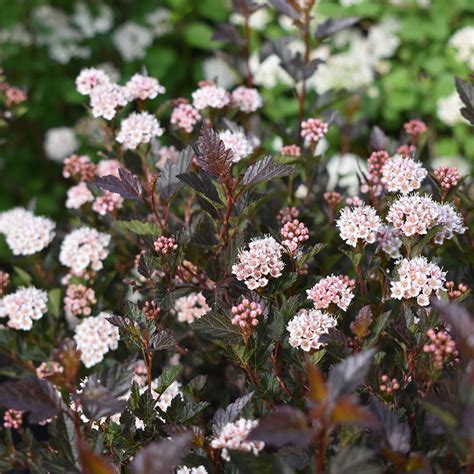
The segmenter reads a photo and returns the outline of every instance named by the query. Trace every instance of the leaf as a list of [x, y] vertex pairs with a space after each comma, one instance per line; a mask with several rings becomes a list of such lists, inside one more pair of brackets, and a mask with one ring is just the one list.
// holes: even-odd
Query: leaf
[[197, 156], [196, 159], [197, 165], [207, 173], [215, 177], [222, 182], [228, 181], [231, 176], [230, 172], [233, 160], [233, 151], [225, 147], [224, 142], [220, 139], [219, 134], [212, 129], [205, 123], [203, 123], [196, 145]]
[[49, 313], [53, 315], [56, 318], [58, 318], [60, 313], [61, 303], [61, 289], [59, 288], [55, 288], [48, 291], [48, 309]]
[[270, 413], [262, 417], [259, 421], [258, 426], [249, 433], [247, 439], [264, 442], [266, 446], [271, 446], [276, 448], [280, 448], [284, 446], [291, 445], [303, 448], [307, 447], [312, 441], [312, 431], [309, 426], [305, 415], [302, 411], [296, 408], [288, 406], [281, 406]]
[[167, 160], [157, 181], [156, 185], [161, 197], [164, 201], [168, 201], [174, 194], [176, 194], [183, 185], [183, 182], [178, 177], [178, 175], [185, 173], [191, 165], [194, 154], [192, 148], [188, 146], [186, 149], [180, 152], [179, 156], [175, 162], [171, 160]]
[[335, 401], [341, 396], [351, 394], [362, 384], [368, 371], [370, 366], [370, 362], [376, 351], [375, 349], [369, 349], [360, 352], [355, 355], [348, 357], [338, 364], [330, 371], [328, 379], [329, 393], [330, 400]]
[[150, 443], [147, 447], [138, 452], [133, 461], [131, 467], [132, 474], [148, 474], [152, 473], [167, 474], [171, 474], [176, 466], [185, 455], [186, 451], [193, 439], [193, 435], [190, 431], [182, 434], [178, 435], [171, 439], [166, 439], [162, 441]]
[[268, 155], [246, 169], [242, 182], [245, 185], [252, 185], [289, 175], [295, 172], [296, 170], [290, 166], [273, 163], [273, 156]]
[[158, 350], [165, 350], [176, 346], [176, 341], [174, 337], [172, 332], [168, 329], [163, 329], [158, 332], [154, 334], [149, 343], [149, 347]]
[[19, 278], [21, 282], [21, 284], [28, 286], [30, 286], [32, 282], [32, 277], [25, 271], [19, 267], [15, 266], [14, 265], [13, 269], [15, 273]]
[[209, 199], [217, 203], [222, 204], [217, 191], [213, 183], [207, 174], [203, 172], [199, 173], [184, 173], [177, 176], [177, 178], [192, 187], [196, 191], [200, 193]]
[[352, 396], [346, 396], [340, 398], [335, 404], [331, 414], [331, 418], [333, 423], [358, 425], [365, 426], [373, 425], [374, 421], [374, 418], [371, 412], [365, 407], [360, 405], [356, 397]]
[[220, 339], [230, 344], [239, 342], [243, 339], [241, 333], [237, 326], [232, 325], [230, 317], [226, 314], [215, 311], [210, 311], [203, 316], [192, 323], [192, 328], [196, 331], [206, 335], [214, 339]]
[[322, 402], [327, 399], [328, 389], [327, 385], [325, 382], [322, 374], [320, 370], [311, 363], [308, 363], [307, 369], [308, 373], [309, 385], [308, 395], [309, 399], [313, 401], [318, 403]]
[[87, 382], [83, 390], [79, 396], [84, 413], [87, 418], [96, 420], [104, 417], [108, 417], [120, 412], [124, 409], [126, 402], [117, 398], [112, 391], [102, 385], [94, 378], [90, 377]]
[[330, 18], [324, 21], [317, 26], [315, 34], [315, 38], [319, 39], [331, 36], [347, 28], [352, 26], [360, 21], [360, 17], [345, 17], [341, 18]]
[[300, 21], [300, 13], [286, 0], [270, 0], [270, 4], [275, 7], [278, 11], [278, 12], [287, 16], [296, 21]]
[[178, 377], [182, 370], [182, 366], [170, 366], [172, 367], [165, 368], [161, 374], [156, 381], [156, 386], [153, 390], [161, 395]]
[[237, 46], [241, 46], [245, 45], [245, 41], [240, 34], [235, 26], [227, 23], [223, 23], [217, 25], [212, 36], [212, 41], [220, 41], [232, 43], [232, 44]]
[[129, 221], [117, 221], [116, 224], [122, 229], [130, 231], [138, 235], [151, 235], [158, 238], [161, 234], [161, 229], [158, 224], [150, 222], [142, 222], [138, 220], [131, 220]]
[[389, 445], [392, 450], [406, 455], [410, 450], [410, 444], [411, 434], [409, 426], [406, 422], [400, 422], [395, 414], [383, 405], [373, 396], [370, 401], [370, 407], [373, 412], [380, 423], [384, 435]]
[[382, 129], [378, 126], [374, 126], [371, 131], [370, 136], [370, 144], [371, 148], [375, 151], [387, 150], [389, 143], [389, 139]]
[[8, 409], [13, 409], [21, 411], [29, 412], [29, 423], [35, 424], [55, 416], [61, 411], [61, 406], [59, 397], [55, 388], [49, 381], [35, 377], [23, 380], [5, 382], [0, 385], [0, 405]]
[[95, 181], [100, 188], [120, 195], [121, 197], [131, 199], [139, 199], [141, 195], [142, 190], [139, 178], [123, 167], [120, 167], [118, 171], [119, 175], [119, 178], [113, 175], [109, 175], [97, 178]]
[[95, 375], [96, 379], [105, 387], [110, 390], [112, 394], [118, 397], [125, 395], [130, 390], [136, 359], [137, 358], [130, 358], [123, 362], [115, 361], [109, 366], [104, 367], [103, 364], [99, 369], [99, 370]]
[[380, 468], [368, 462], [374, 457], [374, 453], [363, 447], [346, 446], [339, 449], [338, 451], [330, 460], [329, 474], [351, 474], [355, 473], [372, 474], [377, 474], [383, 472]]
[[298, 261], [298, 265], [302, 266], [307, 263], [307, 262], [313, 258], [326, 247], [326, 244], [324, 244], [318, 243], [320, 244], [316, 244], [307, 251], [306, 250]]
[[232, 403], [228, 405], [225, 409], [218, 409], [215, 413], [212, 422], [212, 429], [215, 436], [218, 436], [225, 425], [234, 421], [239, 415], [243, 409], [248, 403], [252, 399], [254, 392], [249, 392], [249, 393], [239, 398]]
[[474, 125], [474, 87], [470, 82], [465, 81], [458, 77], [455, 77], [455, 81], [456, 89], [465, 107], [461, 108], [461, 114], [469, 121], [471, 125]]
[[112, 466], [107, 463], [104, 458], [93, 452], [85, 443], [81, 443], [79, 449], [82, 468], [82, 473], [99, 474], [115, 474], [115, 472], [112, 468]]
[[54, 358], [63, 368], [62, 372], [51, 377], [48, 378], [54, 383], [61, 386], [65, 385], [67, 387], [74, 387], [77, 375], [80, 365], [80, 352], [77, 348], [76, 342], [72, 339], [64, 339], [54, 353]]

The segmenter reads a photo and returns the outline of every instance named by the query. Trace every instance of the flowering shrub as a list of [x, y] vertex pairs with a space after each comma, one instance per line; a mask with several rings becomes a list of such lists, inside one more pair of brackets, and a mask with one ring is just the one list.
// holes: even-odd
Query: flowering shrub
[[[466, 414], [472, 413], [474, 321], [469, 313], [472, 278], [472, 181], [461, 170], [435, 163], [436, 132], [432, 122], [409, 118], [392, 135], [378, 123], [355, 134], [348, 118], [357, 113], [355, 88], [367, 85], [399, 46], [397, 22], [385, 19], [384, 26], [370, 25], [366, 37], [354, 32], [359, 17], [318, 20], [313, 1], [273, 0], [270, 7], [247, 1], [236, 2], [231, 24], [220, 25], [213, 34], [216, 40], [229, 41], [241, 52], [232, 56], [242, 79], [237, 85], [211, 76], [173, 95], [149, 70], [130, 67], [126, 80], [92, 63], [78, 73], [74, 83], [85, 110], [88, 131], [79, 142], [69, 129], [50, 133], [45, 147], [51, 158], [62, 163], [56, 174], [68, 187], [64, 216], [56, 222], [35, 210], [34, 203], [0, 212], [0, 230], [9, 258], [0, 266], [1, 446], [1, 471], [38, 472], [227, 473], [242, 472], [459, 472], [473, 469], [471, 428]], [[87, 55], [87, 37], [112, 29], [111, 13], [103, 3], [92, 18], [82, 3], [72, 16], [58, 17], [64, 31], [55, 28], [46, 8], [35, 13], [69, 48], [61, 49], [48, 35], [36, 37], [59, 64]], [[140, 24], [127, 20], [112, 33], [112, 43], [126, 62], [144, 59], [154, 40], [148, 15]], [[259, 26], [264, 16], [279, 18], [282, 28], [291, 30], [304, 50], [286, 41], [271, 41], [255, 56]], [[293, 86], [293, 114], [271, 114], [270, 81]], [[474, 124], [473, 85], [456, 77], [457, 88], [465, 127]], [[352, 93], [342, 100], [346, 116], [325, 94], [341, 87]], [[463, 42], [457, 37], [451, 44], [466, 58]], [[353, 144], [352, 136], [364, 137], [363, 148]], [[328, 44], [324, 59], [312, 53]], [[157, 10], [153, 18], [167, 24]], [[354, 43], [347, 51], [347, 35]]]

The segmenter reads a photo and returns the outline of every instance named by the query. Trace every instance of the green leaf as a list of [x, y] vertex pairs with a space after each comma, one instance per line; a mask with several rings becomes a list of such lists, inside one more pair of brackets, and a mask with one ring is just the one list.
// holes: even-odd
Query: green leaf
[[32, 277], [25, 271], [19, 267], [15, 266], [14, 265], [13, 269], [15, 273], [19, 278], [21, 282], [21, 284], [28, 286], [32, 285]]
[[210, 311], [204, 315], [204, 316], [192, 323], [192, 328], [196, 331], [206, 335], [211, 338], [221, 340], [226, 343], [239, 343], [242, 339], [242, 335], [238, 327], [232, 324], [229, 315], [216, 311]]
[[156, 386], [153, 390], [161, 395], [178, 377], [182, 370], [182, 366], [170, 366], [172, 367], [165, 368], [161, 374], [156, 381]]
[[48, 311], [56, 318], [58, 318], [60, 314], [61, 302], [61, 290], [60, 288], [56, 288], [51, 290], [48, 292]]
[[117, 225], [122, 229], [130, 231], [138, 235], [151, 235], [158, 238], [161, 234], [161, 228], [157, 224], [150, 222], [143, 222], [136, 220], [131, 220], [129, 221], [117, 221]]

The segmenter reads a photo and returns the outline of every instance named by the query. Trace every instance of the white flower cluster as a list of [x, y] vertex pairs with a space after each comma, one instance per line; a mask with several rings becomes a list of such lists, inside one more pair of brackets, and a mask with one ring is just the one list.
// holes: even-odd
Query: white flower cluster
[[406, 258], [400, 261], [397, 270], [398, 276], [398, 280], [391, 282], [391, 297], [397, 299], [407, 299], [416, 298], [417, 302], [420, 306], [425, 306], [429, 305], [429, 297], [434, 292], [437, 296], [441, 291], [445, 291], [444, 285], [446, 272], [443, 272], [439, 266], [430, 262], [424, 257], [416, 257], [410, 260]]
[[0, 214], [0, 233], [4, 234], [6, 238], [6, 242], [14, 255], [32, 255], [44, 249], [51, 243], [55, 236], [55, 223], [51, 220], [45, 217], [36, 216], [31, 212], [23, 208], [15, 208], [1, 213]]
[[153, 115], [147, 112], [132, 112], [127, 118], [122, 121], [120, 130], [115, 139], [120, 143], [121, 143], [124, 149], [136, 149], [141, 144], [150, 143], [153, 138], [161, 136], [164, 133], [158, 121]]
[[438, 213], [439, 211], [438, 224], [442, 226], [442, 228], [436, 235], [434, 239], [435, 243], [441, 245], [445, 239], [449, 240], [453, 238], [454, 233], [463, 234], [466, 229], [463, 224], [463, 219], [462, 217], [452, 204], [446, 203], [448, 204], [438, 205]]
[[178, 317], [178, 321], [182, 322], [193, 323], [197, 319], [199, 319], [207, 313], [210, 309], [203, 294], [200, 292], [198, 293], [192, 293], [186, 296], [180, 297], [175, 301], [174, 310]]
[[458, 61], [467, 64], [468, 68], [474, 71], [474, 26], [465, 26], [454, 33], [454, 34], [450, 39], [448, 44], [456, 50], [456, 56]]
[[241, 111], [245, 113], [249, 113], [254, 112], [261, 107], [262, 107], [263, 103], [262, 97], [256, 89], [239, 86], [232, 92], [231, 96], [232, 104], [238, 107]]
[[428, 174], [426, 169], [420, 163], [409, 158], [404, 158], [399, 155], [395, 155], [386, 162], [382, 169], [382, 182], [386, 187], [389, 192], [399, 192], [403, 194], [407, 194], [415, 190], [420, 188], [422, 182]]
[[75, 230], [66, 236], [61, 245], [59, 260], [64, 266], [69, 267], [72, 273], [76, 275], [81, 275], [90, 267], [91, 270], [97, 271], [103, 268], [103, 260], [107, 257], [108, 253], [107, 247], [111, 239], [110, 235], [99, 232], [92, 228], [84, 227]]
[[67, 209], [78, 209], [85, 204], [94, 200], [94, 196], [90, 190], [85, 182], [80, 182], [80, 183], [70, 188], [67, 193], [67, 199], [65, 204]]
[[109, 76], [103, 71], [99, 69], [95, 68], [86, 68], [81, 70], [80, 74], [77, 77], [75, 82], [77, 91], [83, 95], [90, 95], [93, 89], [99, 86], [111, 83]]
[[229, 95], [225, 89], [217, 86], [213, 84], [206, 83], [200, 87], [192, 93], [193, 102], [193, 106], [198, 110], [202, 110], [206, 108], [215, 108], [219, 109], [224, 107], [229, 104], [230, 100]]
[[233, 265], [232, 272], [239, 281], [244, 281], [246, 285], [250, 290], [254, 290], [260, 287], [265, 287], [268, 283], [268, 277], [277, 278], [281, 276], [284, 265], [282, 259], [282, 255], [285, 249], [272, 237], [267, 237], [260, 239], [256, 239], [249, 243], [249, 249], [240, 251], [237, 263]]
[[215, 449], [221, 449], [221, 457], [226, 461], [230, 461], [230, 457], [229, 450], [234, 450], [251, 453], [256, 456], [257, 456], [264, 447], [264, 443], [260, 441], [248, 441], [246, 440], [249, 433], [258, 425], [258, 421], [241, 418], [235, 422], [226, 424], [222, 429], [218, 436], [211, 441], [211, 447]]
[[437, 118], [445, 124], [452, 127], [460, 123], [466, 123], [465, 119], [459, 110], [463, 107], [463, 103], [460, 98], [457, 92], [455, 91], [448, 96], [440, 98], [437, 102]]
[[208, 474], [208, 472], [204, 466], [202, 465], [201, 465], [197, 467], [192, 467], [190, 468], [186, 466], [181, 467], [177, 469], [176, 474]]
[[133, 100], [139, 99], [140, 100], [152, 99], [156, 98], [160, 94], [165, 94], [165, 88], [161, 85], [157, 79], [147, 76], [140, 74], [134, 74], [130, 80], [126, 83], [125, 88], [129, 91], [130, 95]]
[[381, 250], [392, 259], [397, 259], [401, 258], [400, 249], [403, 243], [401, 238], [401, 234], [400, 230], [392, 228], [388, 226], [383, 226], [380, 230], [377, 239], [379, 245]]
[[307, 352], [313, 349], [320, 349], [323, 345], [320, 341], [321, 336], [328, 333], [330, 329], [336, 326], [337, 322], [335, 318], [329, 314], [315, 309], [302, 309], [287, 323], [287, 329], [290, 334], [289, 342], [292, 347], [299, 348]]
[[115, 116], [117, 108], [124, 107], [131, 99], [129, 92], [125, 87], [112, 83], [107, 83], [93, 88], [90, 94], [90, 103], [92, 110], [92, 115], [96, 118], [102, 117], [107, 120], [111, 120]]
[[34, 320], [40, 319], [47, 311], [47, 305], [48, 297], [46, 292], [33, 287], [20, 288], [14, 293], [8, 295], [0, 300], [0, 319], [8, 316], [9, 320], [7, 325], [14, 329], [27, 331], [31, 329]]
[[77, 344], [77, 348], [81, 351], [81, 359], [86, 368], [90, 368], [103, 360], [105, 355], [111, 350], [117, 349], [120, 337], [118, 328], [106, 320], [113, 315], [103, 311], [99, 315], [86, 318], [76, 326], [74, 338]]
[[341, 210], [340, 216], [335, 225], [339, 228], [341, 238], [349, 245], [356, 247], [359, 239], [364, 242], [369, 243], [375, 242], [377, 234], [381, 227], [381, 219], [377, 214], [375, 209], [370, 206], [365, 205], [357, 207], [351, 209], [346, 207]]
[[79, 145], [75, 133], [71, 128], [65, 127], [55, 127], [57, 128], [52, 128], [47, 131], [44, 143], [44, 150], [47, 157], [54, 161], [60, 162], [76, 151]]
[[145, 57], [147, 48], [153, 43], [154, 36], [153, 31], [133, 21], [127, 21], [114, 31], [113, 42], [123, 59], [128, 62], [138, 59], [142, 59]]
[[233, 151], [233, 162], [238, 162], [245, 158], [253, 152], [253, 148], [251, 144], [247, 139], [243, 131], [235, 131], [225, 130], [218, 135], [223, 142], [225, 147]]

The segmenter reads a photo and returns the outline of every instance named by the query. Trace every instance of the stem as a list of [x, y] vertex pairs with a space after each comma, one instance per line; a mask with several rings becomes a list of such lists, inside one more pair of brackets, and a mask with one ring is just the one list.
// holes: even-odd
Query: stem
[[279, 382], [281, 388], [290, 399], [294, 399], [293, 395], [288, 388], [284, 380], [282, 375], [280, 366], [278, 364], [278, 354], [280, 346], [280, 342], [276, 342], [275, 347], [271, 355], [271, 360], [274, 371], [277, 378]]
[[247, 8], [246, 2], [241, 2], [244, 6], [245, 10], [244, 15], [244, 30], [245, 42], [243, 48], [243, 53], [247, 71], [247, 78], [246, 80], [248, 88], [253, 86], [253, 78], [250, 67], [250, 32], [249, 21], [250, 13]]

